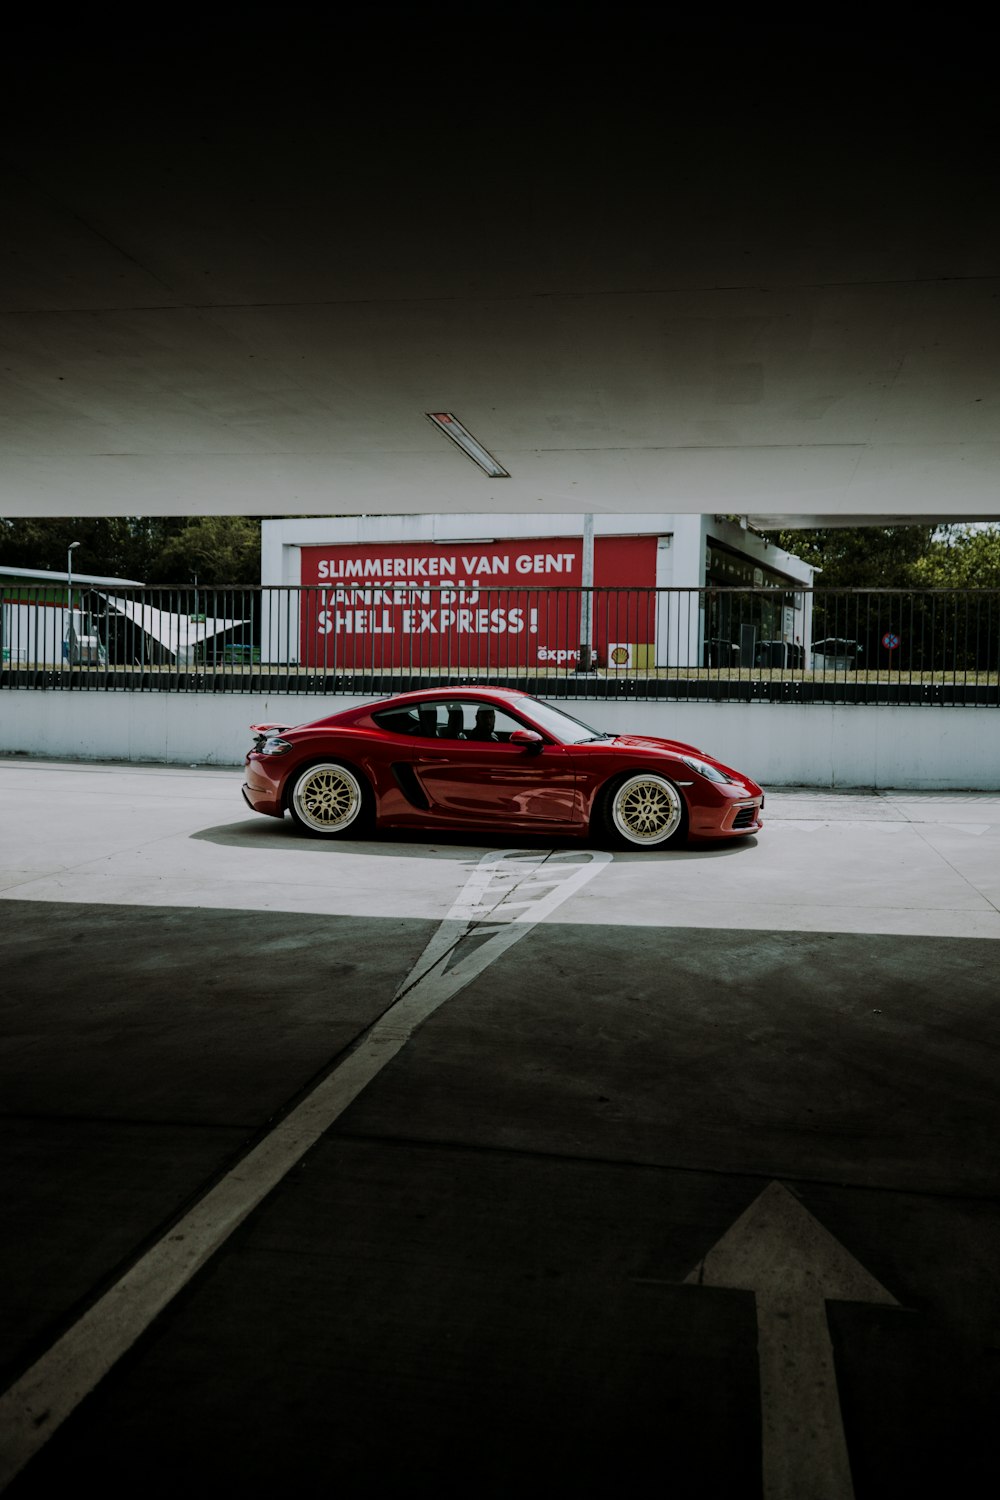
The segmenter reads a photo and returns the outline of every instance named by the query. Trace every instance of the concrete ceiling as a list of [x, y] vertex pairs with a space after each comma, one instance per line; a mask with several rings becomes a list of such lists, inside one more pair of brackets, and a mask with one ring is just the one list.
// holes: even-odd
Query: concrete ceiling
[[[996, 91], [984, 60], [842, 36], [837, 43], [658, 27], [636, 11], [613, 34], [587, 22], [572, 37], [515, 6], [487, 10], [479, 43], [446, 14], [425, 19], [391, 6], [333, 30], [296, 7], [281, 22], [254, 12], [178, 21], [171, 38], [25, 30], [18, 87], [9, 93], [0, 178], [6, 210], [0, 326], [0, 514], [513, 512], [717, 512], [747, 514], [757, 526], [1000, 516], [1000, 201], [994, 145]], [[511, 473], [490, 481], [425, 420], [428, 410], [452, 410]]]

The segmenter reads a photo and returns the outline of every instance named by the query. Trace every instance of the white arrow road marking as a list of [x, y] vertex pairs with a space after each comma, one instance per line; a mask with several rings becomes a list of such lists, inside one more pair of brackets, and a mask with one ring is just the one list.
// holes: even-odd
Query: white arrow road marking
[[[606, 852], [586, 850], [552, 854], [510, 851], [483, 859], [396, 996], [434, 1009], [468, 983], [613, 860]], [[482, 921], [486, 916], [494, 919], [487, 925]]]
[[756, 1294], [762, 1423], [763, 1500], [850, 1500], [854, 1495], [825, 1306], [826, 1299], [900, 1305], [780, 1183], [772, 1182], [689, 1275], [684, 1283], [749, 1290]]
[[469, 877], [461, 893], [381, 1018], [365, 1031], [352, 1051], [89, 1310], [0, 1398], [0, 1490], [6, 1486], [190, 1280], [408, 1041], [418, 1026], [610, 862], [613, 856], [599, 851], [559, 852], [509, 850], [484, 858]]

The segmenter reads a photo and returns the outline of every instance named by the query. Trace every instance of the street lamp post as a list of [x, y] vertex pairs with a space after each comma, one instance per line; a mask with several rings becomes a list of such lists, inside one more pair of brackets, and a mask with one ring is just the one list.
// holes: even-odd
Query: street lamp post
[[75, 541], [69, 544], [67, 551], [68, 608], [67, 639], [67, 656], [69, 665], [72, 666], [73, 643], [75, 635], [73, 609], [72, 582], [72, 554], [74, 549], [80, 546], [80, 541]]

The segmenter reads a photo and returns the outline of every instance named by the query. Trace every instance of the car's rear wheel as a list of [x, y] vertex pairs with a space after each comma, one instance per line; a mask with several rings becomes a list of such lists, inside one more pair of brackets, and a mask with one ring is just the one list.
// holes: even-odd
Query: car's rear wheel
[[358, 834], [369, 821], [371, 794], [366, 782], [357, 772], [342, 763], [322, 762], [310, 766], [296, 775], [288, 799], [288, 806], [293, 820], [302, 832], [313, 837], [337, 838]]
[[631, 774], [612, 784], [602, 798], [599, 816], [603, 830], [614, 842], [635, 848], [662, 849], [676, 846], [683, 842], [687, 832], [687, 810], [682, 794], [672, 781], [656, 773], [640, 772]]

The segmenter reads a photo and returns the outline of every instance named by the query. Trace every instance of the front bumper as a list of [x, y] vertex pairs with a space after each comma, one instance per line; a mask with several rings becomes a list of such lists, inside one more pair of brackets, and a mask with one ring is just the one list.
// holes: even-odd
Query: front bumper
[[703, 806], [692, 810], [689, 833], [696, 838], [732, 838], [751, 835], [762, 830], [764, 795], [757, 796], [744, 795], [713, 808]]
[[730, 810], [725, 819], [723, 832], [733, 834], [755, 833], [763, 826], [761, 807], [763, 799], [747, 799], [739, 802]]

